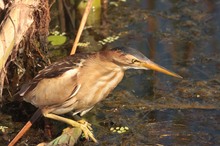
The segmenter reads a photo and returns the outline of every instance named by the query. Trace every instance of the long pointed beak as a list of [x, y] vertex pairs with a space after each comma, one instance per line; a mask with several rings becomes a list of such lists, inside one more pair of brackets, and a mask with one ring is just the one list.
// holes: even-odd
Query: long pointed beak
[[142, 63], [143, 67], [153, 70], [164, 73], [165, 74], [175, 77], [179, 78], [183, 78], [181, 76], [173, 72], [166, 69], [167, 68], [162, 67], [155, 63], [149, 60], [146, 61]]

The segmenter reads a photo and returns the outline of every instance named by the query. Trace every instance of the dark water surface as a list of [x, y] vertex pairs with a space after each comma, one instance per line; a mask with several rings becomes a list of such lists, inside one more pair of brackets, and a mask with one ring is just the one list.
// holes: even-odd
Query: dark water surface
[[[128, 70], [121, 84], [110, 94], [108, 99], [99, 104], [84, 117], [93, 125], [94, 133], [99, 142], [99, 146], [106, 145], [155, 145], [159, 146], [182, 145], [194, 145], [207, 146], [220, 145], [220, 73], [220, 10], [220, 1], [188, 0], [184, 1], [158, 0], [128, 0], [125, 2], [121, 1], [116, 3], [118, 6], [111, 4], [108, 7], [107, 13], [104, 18], [85, 31], [86, 35], [83, 36], [83, 41], [93, 40], [92, 47], [101, 48], [97, 42], [110, 36], [119, 36], [119, 39], [111, 43], [107, 43], [108, 46], [130, 46], [138, 49], [155, 62], [183, 76], [183, 79], [177, 79], [163, 74], [150, 71], [146, 71]], [[45, 140], [42, 136], [42, 131], [37, 128], [31, 130], [29, 135], [26, 135], [20, 145], [26, 143], [30, 145], [34, 145]], [[114, 132], [109, 129], [127, 127], [130, 129], [123, 133]], [[92, 142], [87, 141], [78, 143], [78, 145], [97, 145]], [[19, 127], [14, 131], [18, 131], [24, 123], [18, 122]], [[32, 139], [36, 133], [40, 134], [39, 138]], [[7, 125], [4, 123], [0, 123], [0, 125]], [[28, 139], [25, 143], [25, 138]], [[11, 128], [9, 123], [8, 127]]]
[[[220, 113], [219, 109], [220, 103], [220, 77], [219, 72], [220, 66], [220, 51], [219, 44], [220, 40], [219, 29], [220, 25], [219, 14], [219, 9], [220, 3], [216, 1], [152, 1], [143, 1], [128, 1], [120, 4], [119, 8], [111, 7], [109, 10], [109, 19], [113, 31], [116, 27], [120, 27], [113, 32], [124, 32], [123, 36], [112, 44], [113, 46], [122, 45], [135, 47], [140, 50], [150, 58], [159, 64], [176, 72], [183, 76], [183, 80], [176, 79], [162, 74], [149, 71], [128, 71], [124, 80], [110, 96], [107, 100], [97, 106], [91, 113], [87, 115], [90, 122], [93, 120], [98, 126], [94, 126], [97, 139], [100, 141], [99, 145], [220, 145]], [[128, 126], [130, 128], [127, 132], [120, 134], [116, 132], [111, 134], [110, 128]], [[91, 145], [91, 143], [85, 143], [85, 145]]]

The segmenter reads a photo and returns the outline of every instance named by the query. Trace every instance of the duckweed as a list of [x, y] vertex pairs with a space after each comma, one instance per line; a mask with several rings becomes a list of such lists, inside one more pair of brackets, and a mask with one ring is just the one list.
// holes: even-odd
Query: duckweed
[[116, 132], [120, 134], [121, 134], [126, 132], [130, 129], [126, 126], [122, 127], [112, 127], [111, 126], [110, 131], [114, 133]]

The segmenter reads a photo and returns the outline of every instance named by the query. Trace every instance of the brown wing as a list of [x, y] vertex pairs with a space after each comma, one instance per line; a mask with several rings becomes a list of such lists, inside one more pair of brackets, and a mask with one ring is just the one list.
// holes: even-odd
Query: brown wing
[[77, 79], [78, 68], [74, 68], [67, 71], [61, 75], [51, 78], [45, 78], [40, 80], [36, 85], [33, 90], [29, 90], [31, 91], [25, 93], [24, 100], [28, 102], [29, 102], [37, 107], [41, 107], [59, 105], [61, 104], [70, 98], [72, 98], [71, 95], [74, 94], [76, 88], [78, 88]]
[[62, 75], [69, 70], [71, 70], [78, 67], [78, 64], [82, 61], [80, 60], [85, 59], [87, 58], [94, 53], [79, 53], [81, 54], [77, 54], [69, 56], [62, 60], [57, 62], [55, 62], [39, 72], [37, 76], [29, 83], [22, 86], [21, 90], [19, 92], [20, 96], [24, 96], [34, 89], [42, 79], [49, 79], [56, 78]]

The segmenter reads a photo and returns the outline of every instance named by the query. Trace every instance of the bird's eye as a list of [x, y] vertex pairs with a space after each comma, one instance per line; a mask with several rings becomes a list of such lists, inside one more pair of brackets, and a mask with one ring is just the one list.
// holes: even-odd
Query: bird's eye
[[132, 64], [133, 64], [137, 62], [141, 62], [135, 59], [133, 59], [131, 60]]

